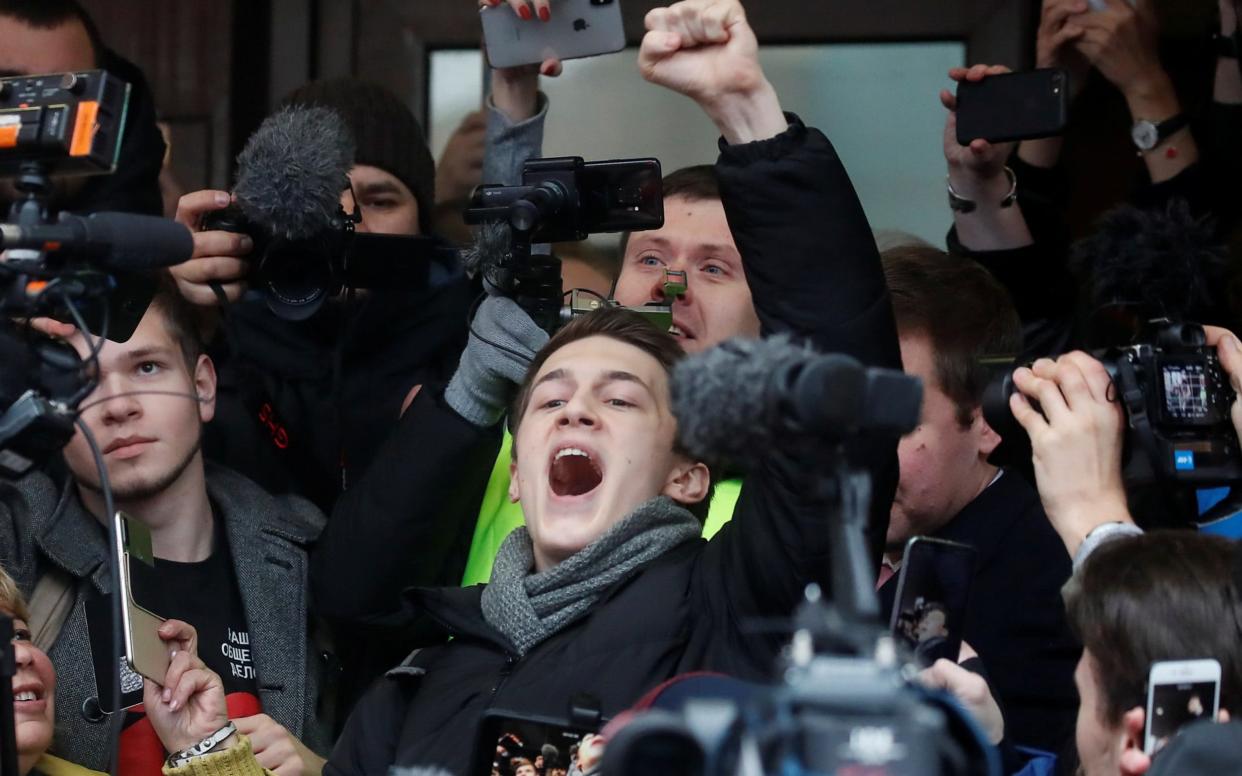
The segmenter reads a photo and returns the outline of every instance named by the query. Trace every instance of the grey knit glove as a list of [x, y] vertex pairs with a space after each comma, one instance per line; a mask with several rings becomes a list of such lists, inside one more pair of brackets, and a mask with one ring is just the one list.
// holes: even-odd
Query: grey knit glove
[[488, 427], [495, 424], [505, 414], [535, 354], [549, 340], [549, 335], [535, 324], [516, 302], [506, 297], [488, 296], [480, 305], [472, 322], [469, 340], [460, 360], [459, 365], [445, 392], [445, 401], [463, 418], [480, 427]]

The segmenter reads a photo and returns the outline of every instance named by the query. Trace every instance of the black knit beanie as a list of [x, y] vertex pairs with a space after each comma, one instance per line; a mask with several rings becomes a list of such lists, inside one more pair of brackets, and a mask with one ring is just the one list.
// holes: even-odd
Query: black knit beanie
[[309, 82], [286, 96], [281, 106], [308, 105], [327, 107], [340, 113], [354, 135], [356, 146], [355, 163], [377, 167], [395, 176], [411, 190], [418, 204], [421, 230], [427, 235], [431, 231], [435, 186], [435, 165], [423, 129], [408, 107], [392, 92], [379, 85], [348, 78]]

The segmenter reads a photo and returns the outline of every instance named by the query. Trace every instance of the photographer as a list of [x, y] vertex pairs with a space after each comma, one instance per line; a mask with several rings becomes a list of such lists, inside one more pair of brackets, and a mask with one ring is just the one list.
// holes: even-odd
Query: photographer
[[[870, 365], [896, 367], [899, 361], [890, 308], [871, 231], [839, 158], [824, 135], [785, 115], [757, 60], [757, 43], [738, 2], [696, 0], [652, 12], [640, 66], [648, 80], [691, 96], [712, 117], [724, 136], [717, 166], [674, 172], [666, 178], [665, 227], [629, 236], [615, 298], [628, 306], [663, 298], [664, 269], [687, 271], [689, 288], [671, 304], [679, 342], [691, 352], [732, 337], [784, 332], [819, 343], [825, 351], [847, 353]], [[410, 620], [397, 592], [420, 581], [421, 558], [438, 565], [445, 561], [425, 553], [428, 540], [447, 525], [475, 530], [466, 583], [486, 581], [497, 546], [520, 520], [502, 506], [509, 488], [507, 455], [497, 461], [501, 417], [526, 364], [473, 338], [454, 383], [443, 397], [425, 391], [415, 400], [369, 476], [342, 500], [315, 554], [315, 593], [325, 615], [356, 623], [400, 628]], [[855, 463], [873, 472], [875, 487], [869, 534], [878, 558], [896, 472], [891, 442], [864, 439], [850, 445]], [[508, 351], [539, 348], [539, 331], [509, 300], [488, 300], [476, 320], [490, 338], [502, 337]], [[728, 520], [733, 505], [726, 500], [710, 514], [707, 534]], [[522, 130], [528, 133], [538, 135], [538, 121]], [[502, 315], [480, 322], [489, 309]], [[357, 581], [348, 587], [335, 583], [342, 578]], [[483, 510], [477, 499], [487, 489]], [[437, 456], [427, 458], [434, 441]]]
[[[314, 645], [307, 598], [307, 548], [322, 527], [322, 517], [308, 502], [274, 498], [240, 475], [202, 461], [202, 426], [212, 418], [216, 388], [214, 367], [199, 345], [193, 312], [167, 278], [134, 333], [125, 344], [73, 334], [69, 340], [81, 356], [94, 364], [98, 384], [80, 407], [80, 417], [99, 445], [117, 508], [150, 529], [154, 565], [132, 564], [132, 589], [137, 600], [158, 614], [191, 622], [208, 646], [203, 658], [224, 680], [231, 711], [265, 766], [293, 773], [314, 773], [321, 761], [311, 750], [327, 751], [330, 720], [323, 697], [330, 656]], [[110, 736], [121, 734], [119, 769], [129, 776], [156, 773], [165, 756], [142, 709], [109, 716], [101, 706], [99, 683], [108, 681], [108, 659], [90, 646], [111, 641], [110, 620], [90, 620], [86, 610], [103, 605], [111, 589], [107, 513], [95, 457], [81, 428], [64, 450], [64, 466], [29, 473], [15, 481], [0, 480], [0, 561], [34, 600], [44, 599], [48, 609], [34, 612], [43, 624], [37, 638], [61, 673], [55, 753], [90, 768], [106, 767]]]
[[[275, 494], [301, 494], [326, 512], [368, 467], [412, 391], [425, 382], [441, 382], [449, 376], [461, 351], [471, 288], [457, 264], [432, 262], [425, 287], [399, 281], [332, 299], [306, 321], [278, 318], [256, 293], [243, 297], [251, 267], [252, 241], [244, 235], [220, 230], [197, 231], [206, 216], [230, 204], [229, 193], [202, 190], [182, 197], [177, 219], [196, 231], [194, 259], [172, 270], [181, 291], [192, 303], [213, 310], [219, 303], [210, 285], [217, 282], [230, 302], [212, 348], [220, 364], [219, 417], [208, 427], [204, 445], [208, 458], [225, 462]], [[340, 195], [346, 213], [361, 212], [356, 232], [420, 236], [429, 233], [434, 209], [435, 168], [421, 128], [409, 109], [387, 89], [360, 81], [343, 79], [307, 84], [285, 98], [285, 106], [327, 107], [342, 116], [357, 148], [347, 187]]]
[[[103, 69], [132, 86], [116, 170], [110, 175], [55, 180], [54, 208], [81, 214], [105, 211], [119, 211], [163, 216], [159, 176], [165, 152], [165, 142], [157, 126], [154, 98], [140, 69], [105, 47], [93, 20], [77, 0], [0, 0], [0, 77]], [[6, 181], [0, 189], [0, 206], [6, 209], [19, 195]]]

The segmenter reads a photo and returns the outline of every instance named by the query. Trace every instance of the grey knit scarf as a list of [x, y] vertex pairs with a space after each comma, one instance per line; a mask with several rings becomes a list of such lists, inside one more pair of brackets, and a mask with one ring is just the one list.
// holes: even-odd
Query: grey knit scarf
[[525, 526], [515, 529], [501, 545], [494, 563], [490, 582], [482, 593], [481, 604], [484, 620], [508, 638], [521, 656], [568, 625], [593, 605], [606, 590], [632, 573], [634, 569], [701, 533], [701, 524], [690, 512], [666, 497], [659, 496], [641, 505], [588, 546], [549, 570], [532, 574], [534, 561], [532, 540]]

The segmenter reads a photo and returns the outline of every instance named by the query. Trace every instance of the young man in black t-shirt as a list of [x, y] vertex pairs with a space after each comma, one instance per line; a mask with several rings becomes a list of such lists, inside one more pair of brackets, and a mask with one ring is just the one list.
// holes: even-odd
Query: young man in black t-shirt
[[[199, 631], [199, 656], [224, 679], [231, 719], [251, 740], [261, 765], [279, 772], [317, 773], [322, 761], [311, 749], [327, 752], [331, 722], [319, 716], [324, 660], [312, 649], [307, 596], [306, 552], [322, 528], [323, 516], [305, 501], [275, 498], [233, 472], [205, 464], [201, 452], [202, 426], [214, 415], [215, 369], [196, 341], [194, 316], [167, 280], [132, 336], [124, 343], [105, 341], [92, 358], [97, 340], [75, 333], [67, 338], [96, 369], [98, 385], [81, 406], [81, 418], [98, 442], [117, 507], [150, 530], [154, 565], [131, 561], [134, 600], [161, 617], [186, 620]], [[108, 592], [106, 514], [100, 479], [90, 447], [80, 429], [63, 453], [71, 477], [63, 483], [40, 471], [0, 491], [0, 557], [28, 594], [45, 575], [68, 573], [75, 607], [48, 651], [59, 673], [56, 754], [95, 769], [108, 767], [109, 705], [110, 626], [104, 595]], [[165, 755], [139, 704], [123, 716], [119, 772], [129, 775], [159, 774]]]

